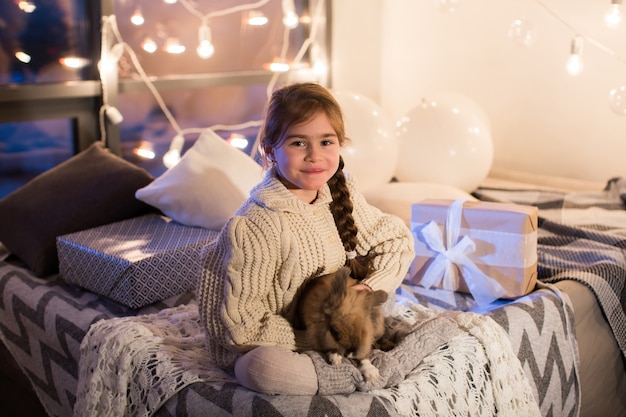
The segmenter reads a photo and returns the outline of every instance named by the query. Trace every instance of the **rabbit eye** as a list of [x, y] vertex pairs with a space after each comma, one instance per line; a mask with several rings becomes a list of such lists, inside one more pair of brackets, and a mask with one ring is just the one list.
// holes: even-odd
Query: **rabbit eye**
[[340, 337], [340, 333], [332, 326], [330, 326], [329, 331], [332, 337], [337, 341], [339, 341]]

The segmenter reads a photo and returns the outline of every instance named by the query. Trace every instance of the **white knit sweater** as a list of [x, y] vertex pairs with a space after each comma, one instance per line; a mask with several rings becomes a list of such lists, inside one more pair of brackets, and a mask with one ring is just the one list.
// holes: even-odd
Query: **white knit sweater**
[[[346, 263], [346, 254], [329, 207], [332, 198], [328, 186], [323, 186], [313, 204], [306, 204], [294, 196], [277, 178], [274, 170], [270, 169], [263, 180], [251, 192], [251, 196], [224, 227], [216, 240], [205, 249], [202, 275], [197, 286], [197, 297], [201, 319], [206, 331], [209, 356], [224, 368], [231, 368], [239, 355], [255, 347], [265, 345], [277, 345], [295, 349], [296, 343], [294, 332], [287, 319], [292, 301], [298, 288], [306, 278], [334, 271]], [[393, 293], [405, 276], [414, 256], [412, 235], [402, 220], [370, 206], [356, 187], [355, 181], [346, 173], [354, 209], [353, 214], [358, 231], [357, 253], [364, 255], [371, 250], [378, 254], [373, 263], [375, 271], [365, 282], [374, 289], [381, 289]]]

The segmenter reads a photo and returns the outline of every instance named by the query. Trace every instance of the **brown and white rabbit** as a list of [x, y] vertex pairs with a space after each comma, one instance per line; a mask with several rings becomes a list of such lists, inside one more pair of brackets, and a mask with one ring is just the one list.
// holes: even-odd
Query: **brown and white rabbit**
[[342, 357], [346, 357], [356, 362], [359, 369], [366, 380], [371, 381], [379, 379], [379, 371], [370, 361], [371, 349], [385, 335], [385, 328], [382, 305], [388, 298], [386, 291], [359, 291], [353, 288], [359, 281], [350, 276], [350, 268], [342, 267], [337, 272], [311, 278], [303, 284], [297, 297], [296, 314], [294, 321], [295, 327], [304, 329], [308, 345], [313, 349], [325, 354], [329, 363], [337, 365], [342, 362]]

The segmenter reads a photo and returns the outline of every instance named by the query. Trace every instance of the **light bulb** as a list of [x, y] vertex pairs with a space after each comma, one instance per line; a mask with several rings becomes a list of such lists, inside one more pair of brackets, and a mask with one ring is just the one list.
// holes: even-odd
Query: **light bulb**
[[299, 19], [295, 11], [295, 6], [293, 0], [282, 0], [283, 19], [282, 21], [285, 26], [290, 29], [295, 28], [298, 24]]
[[524, 18], [518, 18], [513, 21], [509, 28], [508, 34], [509, 38], [513, 39], [520, 44], [524, 46], [530, 46], [535, 42], [536, 38], [536, 32], [534, 27], [528, 19]]
[[173, 54], [179, 54], [183, 53], [186, 49], [184, 45], [181, 44], [177, 38], [168, 38], [165, 43], [165, 48], [166, 52]]
[[182, 151], [184, 144], [184, 137], [181, 135], [176, 135], [171, 142], [169, 150], [164, 154], [163, 158], [163, 162], [166, 167], [170, 168], [176, 165], [180, 160]]
[[268, 22], [268, 18], [262, 13], [264, 12], [258, 11], [253, 10], [249, 12], [247, 21], [250, 26], [262, 26], [267, 24]]
[[20, 62], [28, 64], [31, 60], [31, 56], [25, 52], [23, 51], [16, 51], [14, 55]]
[[151, 54], [155, 52], [158, 48], [157, 44], [152, 38], [148, 37], [146, 38], [145, 38], [141, 45], [143, 50]]
[[622, 116], [626, 116], [626, 86], [622, 85], [612, 89], [609, 94], [609, 104], [612, 111], [618, 115]]
[[23, 12], [28, 13], [32, 13], [36, 10], [36, 6], [33, 2], [27, 1], [21, 1], [17, 2], [18, 6]]
[[119, 110], [115, 107], [109, 105], [105, 106], [106, 114], [110, 122], [115, 125], [119, 125], [123, 120], [123, 117]]
[[211, 41], [211, 31], [208, 25], [204, 24], [199, 28], [199, 43], [196, 51], [200, 58], [207, 59], [211, 57], [214, 53], [214, 47]]
[[608, 27], [612, 29], [617, 28], [620, 24], [622, 20], [622, 16], [621, 7], [623, 0], [612, 0], [608, 10], [605, 15], [605, 23]]
[[570, 55], [567, 61], [566, 68], [569, 74], [575, 76], [581, 73], [583, 68], [583, 64], [581, 56], [582, 52], [582, 37], [578, 35], [573, 38], [571, 45], [570, 51]]
[[232, 146], [239, 149], [244, 149], [248, 146], [249, 142], [247, 138], [244, 136], [240, 134], [236, 133], [232, 133], [228, 139], [227, 140], [228, 143]]
[[80, 69], [86, 67], [90, 61], [86, 58], [74, 56], [63, 57], [59, 58], [59, 63], [64, 66], [68, 68], [76, 69]]
[[266, 68], [273, 72], [278, 73], [283, 73], [289, 71], [290, 67], [290, 65], [284, 62], [279, 61], [275, 61], [273, 62], [265, 65]]
[[131, 16], [130, 20], [133, 25], [138, 26], [142, 26], [145, 21], [141, 9], [137, 7], [134, 12]]

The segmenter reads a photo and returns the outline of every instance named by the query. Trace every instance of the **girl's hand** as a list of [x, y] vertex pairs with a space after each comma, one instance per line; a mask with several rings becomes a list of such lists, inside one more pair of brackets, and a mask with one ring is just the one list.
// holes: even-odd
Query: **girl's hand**
[[354, 285], [352, 288], [357, 291], [361, 291], [372, 292], [372, 289], [368, 285], [361, 283]]

